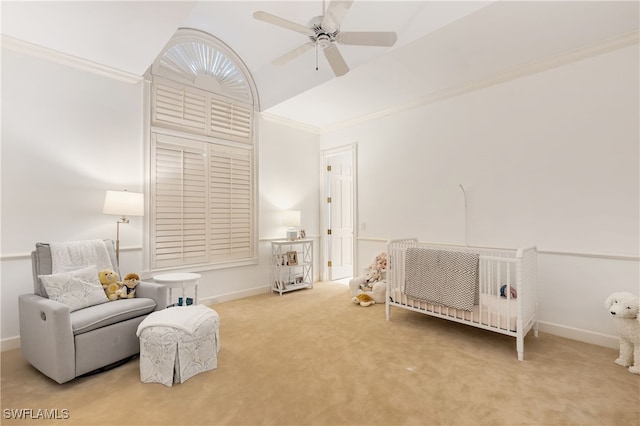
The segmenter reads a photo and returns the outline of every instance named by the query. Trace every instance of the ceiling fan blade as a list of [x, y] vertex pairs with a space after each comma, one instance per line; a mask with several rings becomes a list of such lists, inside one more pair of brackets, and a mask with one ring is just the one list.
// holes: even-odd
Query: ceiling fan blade
[[322, 23], [322, 27], [329, 31], [334, 31], [339, 29], [342, 22], [346, 14], [350, 8], [353, 3], [353, 0], [332, 0], [329, 4], [325, 13]]
[[342, 44], [349, 45], [379, 46], [389, 47], [394, 45], [397, 39], [397, 36], [395, 32], [341, 32], [338, 36], [337, 41]]
[[302, 54], [311, 49], [316, 45], [312, 42], [308, 42], [296, 48], [271, 62], [275, 65], [283, 65], [287, 63], [296, 57]]
[[339, 77], [345, 74], [349, 71], [349, 68], [340, 52], [335, 44], [331, 44], [323, 50], [324, 54], [330, 65], [335, 75]]
[[271, 24], [279, 26], [283, 28], [295, 31], [308, 36], [314, 35], [313, 30], [305, 26], [262, 11], [258, 11], [253, 14], [254, 18]]

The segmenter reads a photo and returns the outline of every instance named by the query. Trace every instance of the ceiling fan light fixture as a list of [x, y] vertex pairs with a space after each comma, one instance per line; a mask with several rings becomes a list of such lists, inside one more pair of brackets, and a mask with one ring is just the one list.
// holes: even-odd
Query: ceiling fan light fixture
[[331, 41], [330, 37], [326, 34], [320, 34], [317, 38], [317, 43], [320, 48], [324, 49], [330, 46], [331, 45]]

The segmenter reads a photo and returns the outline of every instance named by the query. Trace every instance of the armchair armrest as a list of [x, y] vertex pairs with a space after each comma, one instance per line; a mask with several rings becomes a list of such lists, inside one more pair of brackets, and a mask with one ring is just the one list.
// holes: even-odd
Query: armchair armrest
[[154, 300], [156, 304], [155, 311], [161, 310], [167, 308], [167, 287], [161, 284], [141, 281], [136, 288], [136, 297], [150, 298]]
[[43, 373], [59, 383], [67, 382], [75, 377], [75, 349], [73, 332], [70, 317], [70, 308], [64, 304], [33, 294], [19, 295], [19, 320], [21, 347], [22, 353], [26, 360]]

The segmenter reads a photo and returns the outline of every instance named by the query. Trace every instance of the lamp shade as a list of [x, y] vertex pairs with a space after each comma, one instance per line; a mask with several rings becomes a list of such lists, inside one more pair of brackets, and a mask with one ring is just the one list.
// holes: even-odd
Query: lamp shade
[[144, 197], [142, 193], [137, 193], [125, 191], [107, 191], [104, 204], [103, 213], [122, 216], [144, 216]]
[[283, 223], [285, 226], [296, 227], [300, 226], [301, 222], [301, 212], [297, 210], [288, 210], [290, 211], [285, 211], [283, 215]]

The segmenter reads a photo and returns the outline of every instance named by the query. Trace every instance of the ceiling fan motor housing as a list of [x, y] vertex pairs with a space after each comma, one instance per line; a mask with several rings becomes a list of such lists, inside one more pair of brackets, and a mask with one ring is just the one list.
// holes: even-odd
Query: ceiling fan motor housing
[[322, 27], [323, 16], [316, 16], [309, 22], [309, 26], [315, 33], [309, 37], [311, 41], [317, 43], [318, 47], [323, 49], [329, 47], [331, 43], [335, 42], [336, 38], [339, 33], [339, 28], [334, 31], [328, 31]]

